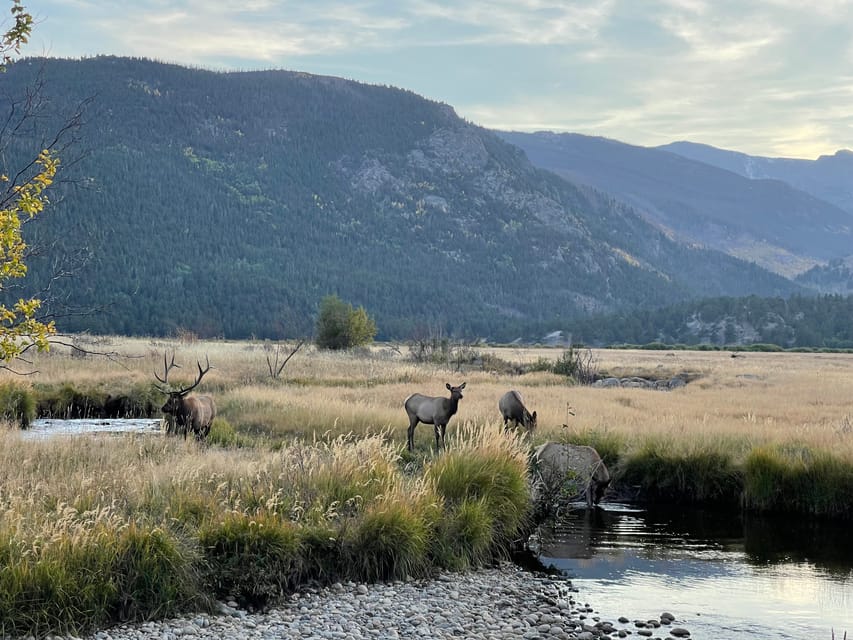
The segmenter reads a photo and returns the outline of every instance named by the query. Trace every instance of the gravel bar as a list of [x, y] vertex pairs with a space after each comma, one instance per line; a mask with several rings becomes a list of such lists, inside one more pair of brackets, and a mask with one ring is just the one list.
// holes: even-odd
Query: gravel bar
[[239, 609], [234, 602], [219, 603], [219, 615], [196, 614], [174, 619], [118, 626], [93, 633], [87, 640], [192, 640], [206, 638], [241, 640], [296, 639], [303, 640], [336, 640], [418, 638], [446, 638], [550, 640], [632, 637], [665, 638], [689, 637], [687, 629], [671, 626], [675, 619], [664, 612], [659, 620], [632, 620], [622, 617], [617, 621], [602, 621], [590, 605], [579, 603], [568, 579], [523, 570], [510, 562], [498, 567], [462, 573], [442, 573], [435, 579], [373, 584], [339, 583], [320, 589], [307, 589], [290, 595], [275, 607], [261, 613], [252, 613]]

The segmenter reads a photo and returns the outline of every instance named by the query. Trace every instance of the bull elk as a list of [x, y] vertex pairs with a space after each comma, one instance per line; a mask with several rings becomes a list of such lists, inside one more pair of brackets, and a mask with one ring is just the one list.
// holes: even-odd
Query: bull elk
[[467, 384], [463, 382], [460, 386], [452, 386], [447, 382], [446, 387], [451, 393], [450, 398], [426, 396], [418, 393], [413, 394], [407, 398], [404, 404], [409, 420], [409, 425], [407, 435], [407, 444], [409, 452], [414, 450], [414, 431], [417, 424], [421, 422], [434, 425], [436, 444], [436, 450], [444, 449], [446, 427], [451, 417], [457, 412], [459, 400], [463, 398], [462, 391]]
[[202, 368], [201, 364], [197, 361], [199, 374], [194, 383], [187, 387], [180, 388], [176, 391], [169, 388], [168, 376], [171, 369], [180, 367], [174, 362], [174, 353], [169, 364], [164, 353], [164, 375], [162, 379], [155, 370], [154, 376], [165, 387], [158, 387], [160, 391], [168, 395], [168, 399], [161, 408], [162, 412], [173, 418], [175, 427], [174, 432], [183, 434], [185, 439], [190, 430], [198, 441], [202, 441], [208, 436], [216, 411], [214, 399], [208, 395], [188, 396], [189, 392], [198, 386], [204, 376], [210, 369], [209, 360], [206, 356], [206, 368]]

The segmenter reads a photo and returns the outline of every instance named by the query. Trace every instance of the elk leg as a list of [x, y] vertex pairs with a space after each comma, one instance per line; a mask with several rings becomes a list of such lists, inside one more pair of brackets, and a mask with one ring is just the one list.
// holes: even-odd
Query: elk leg
[[410, 418], [410, 422], [407, 433], [407, 447], [409, 452], [413, 452], [414, 448], [414, 444], [413, 441], [415, 428], [418, 422], [417, 418]]

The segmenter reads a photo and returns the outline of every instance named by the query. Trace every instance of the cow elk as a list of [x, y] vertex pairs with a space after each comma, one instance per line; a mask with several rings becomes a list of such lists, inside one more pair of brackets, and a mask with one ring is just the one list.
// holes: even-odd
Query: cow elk
[[503, 395], [499, 401], [499, 409], [503, 418], [505, 430], [509, 429], [509, 421], [513, 421], [516, 427], [522, 425], [528, 434], [535, 430], [537, 423], [537, 414], [535, 411], [531, 414], [525, 406], [520, 393], [514, 390], [510, 390]]
[[463, 382], [460, 386], [452, 386], [446, 382], [446, 387], [450, 392], [450, 398], [425, 396], [418, 393], [413, 394], [407, 398], [404, 404], [409, 420], [409, 425], [407, 435], [407, 445], [410, 452], [414, 450], [414, 433], [416, 425], [420, 422], [434, 425], [434, 430], [437, 450], [443, 449], [445, 445], [445, 434], [447, 425], [451, 417], [457, 412], [459, 401], [463, 398], [462, 391], [467, 384]]
[[155, 371], [154, 376], [163, 386], [158, 389], [169, 396], [165, 403], [160, 410], [169, 416], [174, 425], [174, 429], [169, 428], [166, 432], [173, 432], [187, 437], [187, 433], [191, 431], [198, 442], [205, 440], [209, 433], [216, 411], [215, 403], [212, 397], [206, 395], [192, 396], [187, 395], [201, 382], [204, 375], [211, 369], [208, 358], [204, 369], [198, 361], [198, 376], [192, 385], [175, 390], [171, 389], [168, 382], [168, 376], [171, 369], [180, 367], [174, 361], [174, 355], [168, 364], [164, 353], [164, 374], [162, 378]]

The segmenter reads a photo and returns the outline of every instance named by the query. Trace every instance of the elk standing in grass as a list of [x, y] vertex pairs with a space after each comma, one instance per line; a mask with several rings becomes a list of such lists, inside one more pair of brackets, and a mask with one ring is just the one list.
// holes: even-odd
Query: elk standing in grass
[[416, 393], [407, 398], [404, 405], [409, 419], [409, 425], [407, 435], [407, 444], [409, 452], [414, 450], [414, 431], [417, 424], [421, 422], [434, 425], [436, 444], [437, 451], [443, 449], [445, 444], [445, 434], [447, 425], [451, 417], [457, 412], [459, 400], [463, 398], [462, 391], [467, 384], [463, 382], [460, 386], [452, 386], [446, 382], [446, 387], [451, 393], [450, 398], [426, 396]]
[[[199, 374], [193, 384], [175, 391], [171, 390], [168, 385], [168, 374], [171, 369], [179, 367], [174, 361], [174, 353], [171, 359], [171, 363], [166, 364], [166, 357], [164, 353], [164, 374], [162, 378], [155, 372], [155, 378], [165, 386], [158, 389], [169, 396], [160, 410], [172, 418], [174, 422], [174, 432], [183, 434], [185, 439], [188, 431], [192, 431], [197, 441], [203, 441], [209, 433], [216, 411], [215, 404], [212, 397], [204, 395], [188, 397], [189, 392], [199, 384], [204, 376], [211, 368], [206, 357], [206, 368], [202, 369], [201, 363], [197, 361]], [[170, 428], [166, 432], [173, 432]]]
[[509, 429], [509, 421], [512, 420], [517, 428], [520, 425], [524, 427], [528, 434], [535, 430], [537, 422], [537, 415], [535, 411], [531, 414], [525, 406], [520, 393], [514, 390], [510, 390], [501, 397], [499, 401], [499, 409], [504, 420], [505, 430]]

